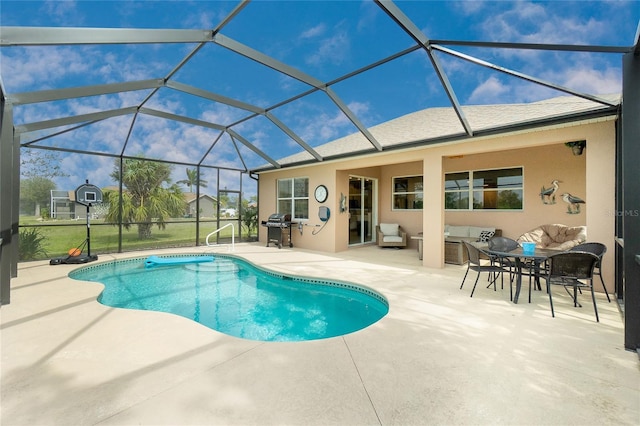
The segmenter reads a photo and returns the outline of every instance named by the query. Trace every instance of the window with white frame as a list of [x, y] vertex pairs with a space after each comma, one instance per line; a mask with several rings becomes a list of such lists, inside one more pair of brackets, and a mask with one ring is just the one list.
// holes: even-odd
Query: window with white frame
[[523, 170], [521, 166], [516, 168], [481, 170], [458, 172], [445, 174], [445, 209], [452, 210], [523, 210]]
[[393, 190], [392, 197], [392, 210], [419, 210], [423, 209], [423, 176], [405, 176], [403, 177], [394, 177], [392, 181], [392, 186]]
[[309, 219], [309, 178], [297, 178], [281, 179], [277, 181], [277, 205], [278, 213], [287, 214], [291, 215], [292, 220], [303, 219]]

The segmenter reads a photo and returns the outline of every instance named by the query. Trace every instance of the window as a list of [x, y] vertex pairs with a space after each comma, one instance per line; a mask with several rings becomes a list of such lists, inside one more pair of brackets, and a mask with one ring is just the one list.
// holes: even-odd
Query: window
[[278, 213], [291, 214], [292, 220], [305, 219], [309, 219], [309, 185], [308, 178], [293, 178], [277, 180], [277, 205]]
[[423, 207], [423, 176], [410, 176], [408, 177], [394, 177], [392, 182], [393, 188], [392, 203], [393, 201], [392, 210], [421, 210]]
[[445, 177], [445, 209], [454, 210], [523, 210], [523, 178], [522, 167], [517, 168], [471, 171], [467, 172], [447, 173]]
[[462, 172], [460, 173], [451, 173], [445, 175], [445, 209], [469, 209], [469, 200], [470, 196], [469, 191], [469, 172]]

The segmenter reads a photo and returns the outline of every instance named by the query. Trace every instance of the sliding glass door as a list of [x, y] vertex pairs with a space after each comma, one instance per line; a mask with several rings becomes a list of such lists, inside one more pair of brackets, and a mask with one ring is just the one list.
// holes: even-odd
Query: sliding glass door
[[375, 211], [377, 188], [377, 180], [363, 177], [349, 176], [349, 183], [348, 209], [349, 215], [349, 245], [354, 245], [368, 243], [374, 241], [374, 234], [376, 215]]

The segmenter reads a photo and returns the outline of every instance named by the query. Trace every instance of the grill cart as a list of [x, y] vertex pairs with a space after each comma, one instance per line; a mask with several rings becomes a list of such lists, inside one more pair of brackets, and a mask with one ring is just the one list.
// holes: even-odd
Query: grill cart
[[267, 248], [271, 242], [277, 244], [278, 248], [281, 248], [283, 244], [287, 244], [291, 247], [293, 247], [291, 236], [292, 223], [290, 214], [275, 213], [270, 215], [267, 221], [262, 221], [262, 225], [268, 228]]

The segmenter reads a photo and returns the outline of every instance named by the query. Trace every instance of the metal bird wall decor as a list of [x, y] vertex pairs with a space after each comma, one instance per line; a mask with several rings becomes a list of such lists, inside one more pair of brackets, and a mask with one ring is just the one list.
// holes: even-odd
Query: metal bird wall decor
[[548, 188], [542, 187], [540, 194], [543, 204], [555, 204], [556, 202], [555, 195], [559, 188], [559, 184], [562, 181], [556, 180], [551, 181], [551, 187]]
[[585, 204], [585, 201], [578, 197], [574, 196], [569, 193], [562, 193], [562, 200], [568, 204], [567, 213], [570, 214], [580, 214], [580, 204]]

